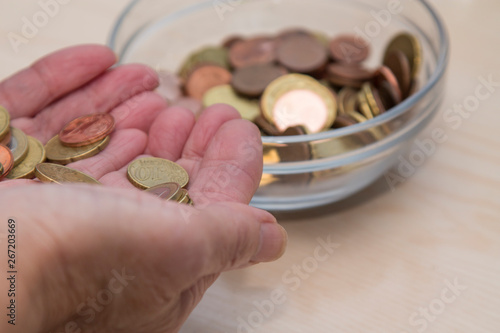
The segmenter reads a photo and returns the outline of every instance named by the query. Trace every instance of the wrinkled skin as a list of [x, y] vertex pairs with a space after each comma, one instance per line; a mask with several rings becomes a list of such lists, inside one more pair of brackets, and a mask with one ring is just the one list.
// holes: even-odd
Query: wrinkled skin
[[[69, 121], [79, 116], [99, 112], [109, 112], [116, 119], [116, 129], [107, 148], [97, 156], [68, 165], [100, 180], [104, 186], [42, 184], [31, 180], [8, 180], [0, 183], [0, 234], [6, 235], [8, 218], [16, 220], [17, 245], [17, 326], [12, 326], [1, 320], [1, 332], [176, 332], [221, 272], [277, 259], [282, 255], [286, 244], [286, 234], [272, 215], [247, 205], [258, 186], [262, 170], [260, 133], [251, 123], [241, 120], [237, 112], [228, 106], [217, 105], [205, 110], [197, 121], [190, 111], [180, 108], [168, 108], [162, 98], [152, 92], [158, 84], [157, 75], [150, 69], [140, 65], [127, 65], [110, 69], [117, 59], [110, 50], [102, 46], [88, 45], [62, 50], [39, 61], [29, 68], [0, 83], [0, 103], [10, 111], [12, 125], [45, 143]], [[155, 156], [175, 161], [184, 167], [190, 175], [189, 192], [197, 206], [191, 207], [164, 201], [134, 188], [126, 178], [126, 167], [134, 159], [146, 156]], [[1, 279], [0, 290], [9, 290], [8, 280]], [[8, 304], [7, 294], [2, 291], [1, 304]], [[6, 237], [0, 237], [1, 248], [6, 248]], [[3, 272], [7, 271], [6, 260], [2, 260]]]

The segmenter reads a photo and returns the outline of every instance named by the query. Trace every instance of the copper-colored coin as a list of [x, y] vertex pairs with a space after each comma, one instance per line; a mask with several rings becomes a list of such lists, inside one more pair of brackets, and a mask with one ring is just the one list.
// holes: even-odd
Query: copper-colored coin
[[328, 60], [328, 56], [326, 48], [313, 36], [305, 34], [296, 34], [290, 36], [278, 44], [277, 49], [277, 55], [278, 61], [292, 72], [308, 74], [319, 70], [324, 67]]
[[354, 125], [358, 123], [350, 114], [339, 114], [337, 117], [333, 126], [334, 129], [342, 128]]
[[237, 69], [234, 71], [232, 81], [231, 83], [233, 88], [240, 94], [250, 97], [259, 97], [263, 93], [265, 89], [272, 81], [281, 76], [287, 74], [286, 69], [273, 64], [261, 64]]
[[328, 73], [328, 78], [331, 83], [337, 86], [347, 86], [355, 88], [360, 88], [364, 82], [368, 81], [373, 78], [373, 72], [360, 66], [354, 65], [350, 65], [334, 63], [334, 64], [329, 65], [327, 69]]
[[[312, 150], [310, 144], [306, 142], [301, 142], [297, 143], [293, 143], [279, 147], [278, 151], [280, 159], [280, 161], [285, 162], [306, 161], [311, 159]], [[298, 136], [307, 134], [306, 129], [302, 126], [295, 126], [287, 129], [283, 132], [281, 136]]]
[[338, 62], [343, 63], [349, 64], [360, 63], [367, 59], [370, 53], [370, 47], [368, 43], [357, 36], [353, 35], [341, 35], [332, 40], [330, 44], [330, 52], [333, 59]]
[[177, 183], [170, 182], [172, 183], [167, 183], [158, 185], [145, 190], [145, 192], [151, 193], [152, 194], [160, 198], [161, 199], [169, 201], [170, 200], [174, 200], [178, 194], [181, 189], [180, 185]]
[[0, 146], [0, 164], [2, 165], [3, 171], [0, 175], [0, 180], [7, 176], [12, 169], [14, 165], [14, 158], [10, 149], [5, 146], [1, 145]]
[[407, 58], [403, 52], [399, 50], [395, 50], [387, 54], [384, 59], [384, 65], [388, 67], [393, 73], [397, 79], [401, 90], [402, 96], [404, 98], [408, 97], [410, 93], [411, 83], [411, 71], [410, 64]]
[[229, 51], [229, 57], [231, 65], [235, 68], [247, 67], [253, 65], [271, 63], [275, 61], [276, 59], [275, 40], [268, 37], [258, 37], [234, 43]]
[[110, 134], [114, 130], [115, 122], [112, 115], [105, 113], [101, 113], [84, 116], [76, 119], [70, 122], [63, 128], [59, 134], [59, 138], [62, 144], [68, 147], [81, 147], [93, 144], [102, 140]]
[[240, 36], [230, 36], [222, 42], [222, 46], [227, 49], [229, 49], [235, 44], [239, 42], [244, 41], [244, 38]]
[[393, 72], [386, 66], [382, 66], [375, 72], [373, 81], [375, 85], [380, 91], [384, 90], [384, 93], [389, 93], [395, 105], [385, 107], [389, 108], [398, 104], [402, 101], [402, 95], [400, 87], [397, 79]]
[[386, 49], [383, 63], [387, 62], [385, 59], [393, 50], [398, 50], [403, 52], [407, 58], [409, 62], [411, 70], [411, 76], [412, 80], [416, 78], [419, 72], [422, 65], [423, 57], [422, 47], [418, 39], [413, 35], [406, 33], [401, 33], [393, 38], [390, 42]]
[[265, 135], [276, 136], [280, 135], [281, 133], [274, 125], [269, 122], [261, 115], [258, 115], [254, 120], [254, 122]]
[[212, 88], [218, 86], [227, 84], [231, 83], [232, 75], [229, 71], [224, 68], [214, 65], [204, 65], [195, 69], [189, 76], [186, 83], [185, 88], [186, 92], [189, 96], [198, 100], [202, 100], [205, 93]]

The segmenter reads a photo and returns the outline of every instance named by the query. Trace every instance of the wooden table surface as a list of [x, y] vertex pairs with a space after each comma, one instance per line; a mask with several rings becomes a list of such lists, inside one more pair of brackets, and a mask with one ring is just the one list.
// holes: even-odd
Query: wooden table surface
[[[419, 138], [424, 141], [435, 127], [445, 129], [447, 138], [412, 176], [392, 191], [384, 178], [362, 193], [341, 203], [295, 214], [279, 214], [278, 219], [289, 232], [289, 248], [283, 258], [277, 262], [223, 275], [209, 291], [181, 332], [408, 332], [500, 332], [500, 86], [495, 84], [490, 95], [454, 129], [442, 118], [446, 110], [464, 103], [469, 96], [474, 96], [481, 77], [500, 83], [500, 19], [500, 3], [496, 0], [437, 0], [432, 2], [444, 19], [450, 32], [452, 49], [446, 98], [441, 112]], [[0, 0], [0, 78], [4, 78], [29, 64], [39, 57], [62, 47], [82, 43], [104, 43], [117, 16], [129, 1], [125, 0], [101, 0], [67, 1], [49, 22], [15, 52], [7, 39], [8, 32], [19, 32], [23, 23], [22, 19], [40, 11], [40, 5], [34, 0], [11, 1]]]

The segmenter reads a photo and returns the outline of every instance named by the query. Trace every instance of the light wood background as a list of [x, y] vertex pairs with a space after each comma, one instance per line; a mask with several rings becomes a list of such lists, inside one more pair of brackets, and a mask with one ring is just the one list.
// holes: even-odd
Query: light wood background
[[[448, 76], [448, 86], [443, 111], [419, 138], [424, 140], [435, 127], [445, 129], [448, 138], [414, 175], [393, 191], [383, 179], [362, 193], [344, 202], [319, 209], [292, 214], [278, 214], [279, 219], [289, 233], [289, 250], [279, 262], [223, 275], [210, 290], [184, 327], [183, 332], [428, 332], [500, 332], [500, 86], [454, 130], [443, 118], [444, 111], [474, 95], [480, 77], [492, 76], [494, 82], [500, 82], [500, 22], [498, 18], [500, 3], [496, 0], [437, 0], [433, 3], [447, 24], [451, 36], [452, 52]], [[60, 7], [60, 12], [31, 40], [15, 54], [7, 39], [7, 33], [21, 30], [23, 16], [29, 17], [41, 9], [36, 0], [0, 1], [0, 78], [4, 78], [51, 51], [73, 44], [94, 42], [104, 43], [117, 16], [129, 1], [125, 0], [96, 0], [72, 1]], [[329, 238], [338, 246], [331, 254], [316, 248]]]

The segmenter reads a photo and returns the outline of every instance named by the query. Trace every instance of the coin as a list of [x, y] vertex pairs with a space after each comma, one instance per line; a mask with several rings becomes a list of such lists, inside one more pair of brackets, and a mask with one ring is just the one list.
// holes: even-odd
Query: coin
[[228, 70], [219, 66], [211, 65], [205, 65], [197, 68], [190, 74], [186, 82], [185, 87], [186, 92], [189, 96], [198, 100], [202, 100], [205, 93], [212, 88], [218, 86], [231, 83], [232, 75]]
[[364, 116], [358, 112], [356, 111], [351, 111], [353, 112], [348, 112], [347, 115], [348, 115], [355, 119], [358, 123], [362, 123], [368, 121], [368, 119]]
[[410, 65], [411, 73], [411, 78], [414, 79], [416, 78], [420, 70], [422, 64], [423, 58], [422, 49], [421, 45], [419, 41], [415, 36], [408, 33], [401, 33], [393, 38], [389, 43], [386, 49], [383, 62], [384, 64], [388, 61], [388, 57], [391, 52], [398, 50], [404, 53], [408, 60]]
[[149, 157], [151, 158], [142, 158], [134, 161], [128, 166], [127, 175], [130, 182], [135, 186], [141, 189], [147, 189], [162, 184], [173, 182], [178, 183], [181, 187], [185, 187], [189, 180], [189, 174], [181, 166], [171, 161], [165, 159]]
[[77, 118], [65, 125], [59, 134], [59, 139], [64, 146], [76, 148], [90, 145], [103, 140], [105, 137], [109, 136], [114, 129], [115, 123], [113, 116], [106, 113], [98, 113]]
[[171, 72], [164, 70], [159, 70], [158, 73], [159, 81], [159, 85], [156, 90], [157, 93], [169, 102], [174, 102], [179, 99], [182, 95], [181, 86], [181, 81], [179, 77], [175, 74]]
[[7, 178], [12, 179], [31, 179], [35, 177], [35, 171], [36, 165], [45, 161], [45, 150], [43, 144], [38, 140], [28, 135], [28, 140], [29, 146], [27, 155], [24, 159], [18, 166], [14, 167], [7, 177]]
[[274, 39], [267, 37], [256, 37], [253, 38], [237, 42], [233, 44], [229, 51], [229, 58], [231, 65], [235, 68], [247, 67], [253, 65], [270, 63], [274, 62], [276, 58], [275, 41]]
[[3, 175], [3, 171], [4, 169], [2, 164], [0, 164], [0, 175]]
[[403, 99], [410, 95], [411, 83], [411, 70], [410, 65], [408, 59], [403, 52], [399, 50], [395, 50], [387, 54], [384, 60], [384, 65], [388, 67], [394, 74], [399, 84], [401, 91]]
[[[311, 145], [307, 142], [299, 142], [295, 143], [291, 143], [278, 148], [278, 152], [281, 162], [288, 162], [305, 161], [310, 160], [312, 156], [311, 153]], [[306, 129], [302, 126], [295, 126], [287, 129], [282, 133], [282, 136], [299, 136], [307, 134]]]
[[8, 146], [9, 142], [10, 144], [11, 136], [10, 128], [9, 126], [9, 130], [5, 136], [1, 141], [0, 139], [0, 145]]
[[227, 49], [229, 49], [236, 43], [242, 41], [244, 41], [244, 38], [240, 36], [235, 35], [227, 38], [222, 42], [222, 46]]
[[265, 135], [276, 136], [280, 135], [281, 133], [274, 125], [269, 122], [261, 115], [258, 115], [254, 120], [254, 122]]
[[100, 152], [106, 148], [110, 141], [110, 137], [109, 136], [105, 138], [100, 141], [86, 146], [73, 148], [62, 145], [58, 135], [54, 136], [45, 146], [47, 160], [51, 162], [64, 165], [91, 157], [96, 155]]
[[261, 105], [263, 116], [281, 131], [285, 131], [287, 128], [299, 125], [305, 126], [310, 133], [317, 133], [323, 130], [330, 128], [334, 121], [337, 113], [337, 103], [335, 98], [329, 90], [311, 77], [300, 74], [288, 74], [273, 81], [266, 89], [261, 100]]
[[0, 142], [4, 142], [5, 137], [7, 136], [10, 130], [10, 115], [6, 109], [4, 107], [0, 106]]
[[201, 65], [215, 65], [227, 69], [231, 68], [230, 67], [228, 56], [228, 51], [223, 47], [206, 47], [195, 52], [188, 58], [182, 66], [180, 72], [179, 70], [179, 75], [182, 80], [186, 80], [192, 72], [195, 69]]
[[231, 84], [234, 90], [243, 95], [250, 97], [257, 97], [261, 96], [267, 86], [274, 80], [279, 77], [288, 73], [285, 68], [272, 64], [262, 64], [236, 69], [233, 74]]
[[231, 85], [221, 85], [211, 89], [204, 95], [203, 100], [203, 106], [208, 107], [215, 104], [223, 103], [231, 106], [235, 108], [240, 114], [242, 118], [248, 120], [253, 121], [260, 113], [259, 103], [258, 100], [249, 99], [242, 97], [235, 92]]
[[375, 72], [374, 76], [373, 81], [375, 85], [381, 92], [381, 94], [389, 94], [389, 96], [392, 101], [392, 103], [386, 100], [390, 104], [385, 106], [388, 109], [393, 106], [399, 104], [402, 100], [402, 95], [397, 78], [388, 67], [382, 66]]
[[180, 192], [180, 194], [177, 200], [176, 201], [182, 204], [186, 204], [188, 203], [190, 199], [189, 198], [188, 191], [185, 189], [181, 189]]
[[354, 125], [358, 123], [351, 115], [346, 113], [347, 114], [339, 114], [336, 119], [334, 124], [333, 127], [334, 128], [339, 129], [337, 128], [342, 128]]
[[328, 60], [328, 56], [326, 48], [313, 36], [305, 34], [294, 34], [277, 44], [277, 58], [280, 63], [292, 72], [308, 74], [319, 70], [325, 66]]
[[35, 171], [35, 175], [41, 182], [46, 183], [54, 183], [58, 184], [73, 183], [98, 184], [102, 184], [92, 177], [81, 172], [58, 164], [46, 163], [41, 163], [36, 166]]
[[368, 119], [373, 119], [374, 115], [373, 115], [369, 104], [366, 96], [364, 92], [362, 91], [361, 90], [358, 94], [359, 110], [360, 110], [362, 115]]
[[146, 192], [150, 193], [160, 198], [161, 199], [168, 200], [166, 201], [172, 200], [176, 197], [181, 189], [180, 185], [177, 183], [171, 183], [173, 182], [169, 183], [162, 184], [146, 189]]
[[356, 63], [360, 63], [366, 60], [370, 53], [370, 47], [368, 43], [357, 36], [353, 35], [340, 35], [331, 41], [329, 46], [331, 55], [333, 59], [337, 62], [349, 64]]
[[373, 72], [362, 67], [357, 65], [349, 65], [338, 63], [332, 63], [327, 68], [328, 78], [331, 83], [337, 86], [347, 86], [359, 89], [363, 83], [372, 79], [373, 77]]
[[0, 180], [7, 176], [12, 169], [14, 164], [14, 158], [10, 149], [5, 146], [0, 145], [0, 163], [3, 167], [3, 172], [0, 176]]
[[377, 90], [376, 89], [371, 82], [367, 82], [363, 84], [362, 88], [362, 92], [364, 95], [373, 116], [377, 116], [384, 112], [385, 112], [385, 110], [384, 105], [383, 105]]
[[13, 155], [14, 159], [14, 167], [20, 164], [24, 159], [28, 153], [29, 146], [28, 141], [26, 134], [20, 130], [16, 128], [11, 127], [11, 134], [12, 132], [10, 143], [9, 141], [8, 147], [11, 151]]
[[355, 109], [356, 102], [358, 91], [358, 90], [348, 87], [344, 87], [339, 91], [338, 96], [338, 102], [339, 114], [344, 114], [348, 112], [349, 111], [354, 111]]

